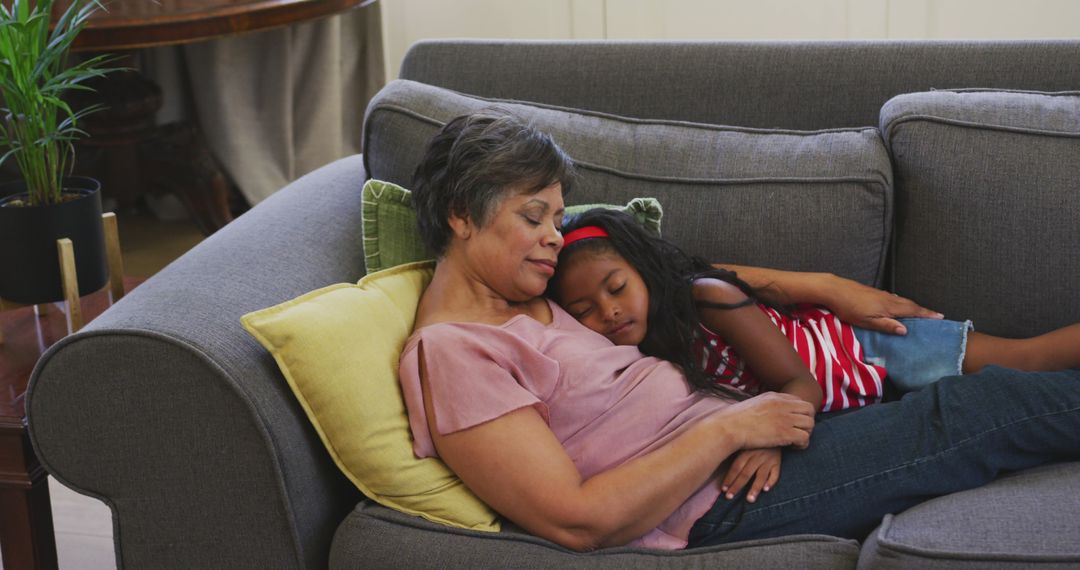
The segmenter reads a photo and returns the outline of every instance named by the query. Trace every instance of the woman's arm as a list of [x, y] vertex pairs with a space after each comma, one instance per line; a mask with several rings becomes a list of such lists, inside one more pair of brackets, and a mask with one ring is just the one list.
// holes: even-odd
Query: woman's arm
[[738, 276], [756, 289], [764, 289], [772, 295], [772, 300], [780, 304], [804, 303], [822, 305], [828, 308], [844, 321], [866, 329], [901, 335], [906, 334], [906, 329], [896, 318], [901, 317], [944, 318], [941, 314], [921, 306], [911, 300], [828, 273], [807, 273], [755, 267], [718, 264], [714, 267], [736, 271]]
[[427, 372], [420, 368], [428, 426], [438, 454], [475, 494], [503, 515], [534, 534], [579, 551], [627, 543], [656, 527], [712, 476], [722, 461], [741, 448], [791, 445], [806, 448], [813, 425], [813, 410], [803, 401], [775, 393], [734, 404], [697, 423], [663, 447], [584, 481], [559, 442], [534, 408], [523, 408], [470, 428], [444, 435], [437, 432], [436, 413], [428, 397]]
[[[815, 411], [820, 410], [823, 394], [820, 385], [786, 338], [772, 321], [755, 305], [748, 305], [734, 309], [710, 308], [706, 305], [699, 304], [699, 313], [702, 324], [725, 340], [753, 372], [756, 378], [768, 389], [796, 396], [814, 406]], [[745, 302], [748, 297], [737, 287], [720, 279], [704, 278], [694, 282], [693, 294], [696, 301], [730, 306]]]
[[[754, 303], [733, 309], [713, 308], [699, 304], [699, 312], [701, 323], [724, 339], [736, 352], [765, 388], [795, 396], [811, 405], [816, 413], [822, 405], [823, 395], [820, 385], [787, 339], [772, 321]], [[780, 476], [781, 456], [779, 448], [745, 450], [738, 453], [722, 480], [722, 489], [727, 499], [732, 499], [749, 483], [746, 500], [753, 504], [761, 492], [767, 492], [776, 484]], [[731, 306], [736, 306], [747, 301], [747, 295], [734, 285], [718, 279], [706, 278], [694, 281], [693, 295], [696, 301]]]

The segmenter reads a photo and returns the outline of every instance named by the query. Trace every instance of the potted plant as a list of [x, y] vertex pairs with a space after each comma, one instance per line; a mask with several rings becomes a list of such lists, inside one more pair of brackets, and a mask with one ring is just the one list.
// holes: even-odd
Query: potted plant
[[17, 163], [22, 179], [0, 186], [0, 299], [27, 304], [43, 303], [64, 299], [56, 241], [68, 237], [73, 243], [80, 296], [102, 288], [108, 278], [103, 233], [100, 186], [96, 180], [70, 176], [74, 155], [73, 141], [87, 133], [79, 129], [78, 120], [100, 107], [73, 110], [65, 98], [73, 90], [88, 90], [83, 81], [114, 71], [103, 67], [111, 57], [99, 56], [69, 65], [68, 56], [71, 45], [94, 11], [101, 7], [97, 0], [74, 0], [51, 26], [54, 0], [15, 0], [0, 3], [0, 96], [3, 100], [0, 117], [0, 164], [13, 157]]

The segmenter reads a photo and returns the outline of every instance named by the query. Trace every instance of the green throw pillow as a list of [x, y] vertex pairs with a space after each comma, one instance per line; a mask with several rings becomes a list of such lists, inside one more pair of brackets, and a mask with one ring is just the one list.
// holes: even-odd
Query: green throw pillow
[[[377, 180], [369, 180], [363, 188], [362, 220], [363, 226], [363, 246], [367, 272], [371, 273], [406, 263], [430, 259], [416, 227], [416, 218], [410, 191], [395, 184]], [[653, 234], [660, 236], [660, 225], [663, 212], [659, 202], [653, 198], [635, 198], [623, 206], [600, 204], [592, 204], [569, 206], [566, 210], [567, 215], [573, 215], [597, 207], [620, 209], [633, 216]]]

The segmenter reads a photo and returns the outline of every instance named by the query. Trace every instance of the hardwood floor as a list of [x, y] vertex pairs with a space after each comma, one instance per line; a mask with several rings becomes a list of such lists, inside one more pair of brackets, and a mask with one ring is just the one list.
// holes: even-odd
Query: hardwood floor
[[112, 570], [117, 567], [113, 543], [113, 534], [111, 512], [108, 506], [96, 499], [75, 492], [49, 477], [49, 488], [53, 510], [53, 519], [56, 538], [58, 566], [62, 570]]
[[150, 214], [134, 212], [128, 213], [120, 212], [117, 216], [125, 274], [130, 276], [149, 277], [199, 243], [204, 237], [193, 222], [187, 220], [173, 221], [159, 221]]

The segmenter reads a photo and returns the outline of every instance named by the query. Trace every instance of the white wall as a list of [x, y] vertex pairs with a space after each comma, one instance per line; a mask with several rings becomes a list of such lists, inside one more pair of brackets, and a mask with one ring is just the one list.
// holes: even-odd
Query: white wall
[[408, 46], [420, 39], [454, 37], [540, 39], [858, 39], [894, 38], [961, 39], [1080, 38], [1080, 0], [381, 0], [387, 79], [395, 78]]

